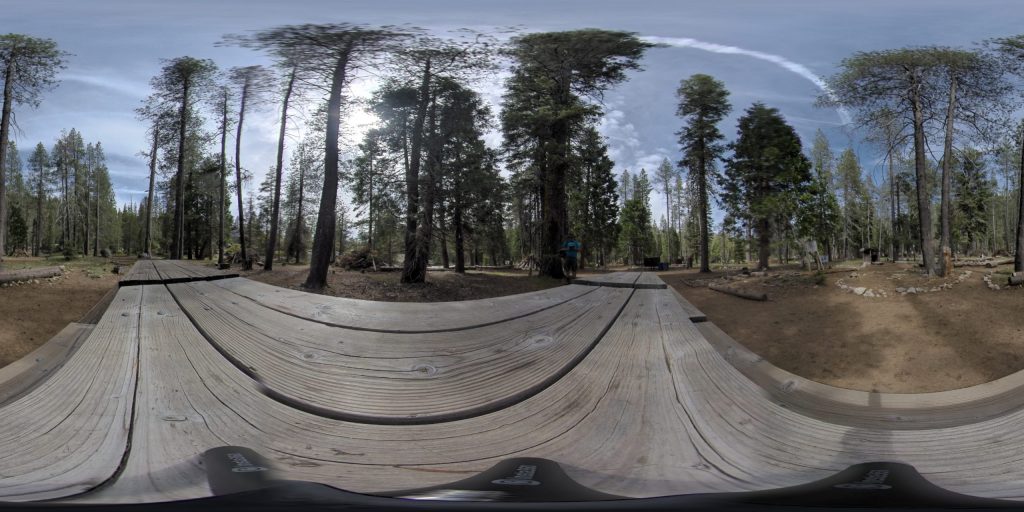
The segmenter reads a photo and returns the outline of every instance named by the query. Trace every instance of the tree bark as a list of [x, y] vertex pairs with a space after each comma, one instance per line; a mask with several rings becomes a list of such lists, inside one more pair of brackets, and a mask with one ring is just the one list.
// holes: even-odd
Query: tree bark
[[188, 103], [190, 84], [189, 78], [185, 77], [183, 81], [183, 93], [179, 119], [179, 134], [177, 164], [177, 172], [175, 178], [176, 192], [176, 201], [174, 213], [174, 247], [170, 259], [182, 259], [184, 240], [184, 183], [186, 134], [188, 115]]
[[224, 235], [224, 227], [225, 213], [224, 208], [226, 200], [226, 148], [228, 104], [228, 96], [225, 89], [222, 99], [222, 107], [221, 133], [218, 194], [218, 268], [224, 267], [224, 248], [225, 244]]
[[425, 62], [419, 91], [419, 95], [416, 116], [414, 123], [408, 164], [406, 170], [406, 197], [407, 201], [406, 214], [405, 255], [401, 283], [421, 283], [425, 281], [426, 270], [417, 256], [418, 248], [417, 238], [420, 196], [419, 189], [419, 175], [425, 123], [430, 94], [431, 76], [431, 61], [429, 56]]
[[0, 115], [0, 259], [6, 254], [6, 233], [7, 229], [6, 170], [9, 130], [13, 99], [13, 75], [15, 70], [13, 58], [8, 61], [4, 75], [4, 85], [2, 115]]
[[150, 172], [147, 199], [147, 204], [145, 216], [144, 239], [143, 252], [150, 255], [152, 254], [151, 245], [151, 222], [155, 184], [155, 178], [157, 163], [157, 154], [159, 142], [159, 130], [158, 123], [154, 120], [153, 133], [153, 138], [150, 156], [149, 168]]
[[242, 181], [240, 161], [240, 143], [244, 120], [247, 97], [250, 84], [246, 83], [243, 87], [241, 94], [238, 123], [236, 128], [235, 149], [235, 161], [236, 193], [238, 204], [238, 223], [239, 229], [240, 251], [241, 258], [244, 263], [247, 259], [246, 242], [244, 223], [244, 207], [242, 197]]
[[421, 191], [421, 217], [418, 227], [417, 237], [416, 266], [423, 269], [424, 281], [431, 251], [433, 224], [433, 217], [437, 176], [440, 164], [440, 154], [441, 148], [436, 131], [437, 123], [436, 98], [431, 98], [428, 118], [430, 123], [427, 132], [429, 136], [427, 158], [426, 178]]
[[750, 291], [731, 288], [726, 286], [714, 283], [708, 285], [709, 289], [723, 293], [750, 300], [759, 301], [767, 301], [767, 295], [763, 293], [750, 292]]
[[271, 219], [270, 231], [265, 255], [264, 270], [270, 271], [273, 267], [273, 262], [277, 244], [280, 214], [280, 201], [282, 178], [287, 116], [290, 98], [293, 92], [296, 79], [296, 67], [291, 70], [282, 102], [282, 106], [275, 172], [275, 183]]
[[455, 253], [456, 259], [455, 268], [455, 272], [460, 273], [465, 273], [465, 253], [463, 223], [463, 214], [460, 202], [457, 200], [454, 206], [453, 216], [455, 245]]
[[332, 83], [328, 100], [328, 116], [326, 130], [324, 181], [314, 238], [309, 273], [303, 287], [320, 290], [325, 286], [334, 245], [338, 180], [340, 114], [342, 102], [341, 95], [345, 83], [351, 43], [341, 53], [332, 74]]
[[770, 254], [770, 245], [771, 239], [770, 224], [768, 219], [759, 219], [757, 233], [758, 237], [759, 261], [759, 270], [766, 270], [769, 268]]
[[699, 143], [700, 148], [698, 152], [697, 186], [699, 217], [698, 222], [700, 241], [699, 239], [700, 259], [700, 273], [711, 273], [710, 264], [709, 232], [708, 219], [709, 214], [708, 209], [707, 171], [707, 158], [705, 148], [705, 142], [702, 137]]
[[1024, 130], [1022, 130], [1022, 135], [1020, 159], [1020, 177], [1018, 195], [1018, 221], [1016, 235], [1016, 242], [1014, 264], [1014, 272], [1024, 272]]
[[295, 249], [295, 263], [300, 265], [302, 250], [302, 239], [304, 220], [304, 211], [303, 207], [304, 199], [304, 182], [305, 168], [300, 165], [299, 172], [298, 201], [297, 208], [297, 212], [295, 220], [295, 231], [293, 239], [293, 245]]
[[924, 114], [920, 94], [921, 82], [917, 71], [910, 71], [915, 75], [911, 78], [914, 82], [911, 98], [913, 119], [916, 185], [919, 213], [921, 249], [925, 273], [930, 276], [935, 274], [934, 256], [935, 257], [931, 210], [931, 200], [927, 177], [924, 137]]
[[956, 76], [951, 71], [950, 78], [949, 102], [947, 108], [944, 147], [944, 155], [942, 161], [941, 211], [941, 238], [940, 242], [942, 257], [940, 267], [940, 276], [946, 276], [952, 271], [951, 264], [951, 183], [952, 147], [957, 86]]

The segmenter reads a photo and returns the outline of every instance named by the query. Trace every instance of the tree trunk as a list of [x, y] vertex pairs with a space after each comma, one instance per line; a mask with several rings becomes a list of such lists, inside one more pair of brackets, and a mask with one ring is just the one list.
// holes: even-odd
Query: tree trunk
[[95, 215], [95, 224], [94, 237], [93, 256], [95, 257], [99, 256], [99, 247], [100, 225], [100, 204], [99, 185], [98, 181], [94, 177], [95, 189], [94, 191], [96, 208]]
[[431, 76], [431, 61], [428, 57], [425, 63], [419, 91], [416, 117], [414, 121], [409, 159], [406, 171], [406, 198], [407, 202], [406, 213], [405, 254], [401, 283], [421, 283], [425, 281], [426, 270], [418, 256], [419, 243], [417, 239], [420, 196], [419, 189], [419, 175], [425, 123], [430, 94]]
[[951, 264], [951, 176], [953, 131], [957, 85], [956, 76], [950, 72], [949, 101], [947, 108], [944, 147], [944, 155], [942, 161], [941, 210], [941, 238], [940, 242], [942, 258], [939, 270], [941, 276], [946, 276], [952, 271]]
[[150, 255], [152, 254], [151, 245], [151, 225], [155, 183], [155, 177], [157, 165], [157, 155], [159, 140], [159, 129], [157, 123], [154, 121], [153, 134], [153, 142], [151, 150], [149, 167], [150, 171], [149, 184], [147, 198], [147, 204], [145, 216], [144, 239], [144, 247], [143, 252]]
[[[935, 275], [934, 258], [935, 254], [931, 212], [931, 199], [929, 191], [924, 142], [924, 114], [919, 91], [920, 83], [912, 93], [912, 101], [915, 160], [916, 187], [919, 211], [920, 237], [922, 257], [925, 271], [928, 276]], [[921, 79], [915, 75], [915, 79]]]
[[243, 87], [240, 99], [239, 117], [236, 129], [235, 148], [236, 195], [238, 204], [238, 223], [239, 229], [240, 251], [241, 258], [244, 263], [247, 259], [247, 254], [244, 221], [244, 207], [242, 197], [242, 181], [240, 161], [240, 143], [244, 120], [248, 90], [249, 86], [247, 82]]
[[456, 201], [454, 206], [453, 217], [455, 244], [455, 254], [456, 258], [455, 271], [458, 273], [465, 273], [465, 255], [462, 206], [459, 201]]
[[7, 153], [9, 149], [8, 140], [13, 98], [13, 84], [14, 62], [12, 58], [8, 63], [4, 75], [4, 87], [2, 113], [0, 117], [0, 259], [6, 254], [6, 236], [7, 226], [6, 171]]
[[314, 237], [309, 274], [303, 287], [313, 289], [322, 289], [326, 284], [334, 244], [336, 208], [338, 183], [339, 139], [341, 100], [342, 89], [345, 83], [349, 53], [351, 49], [351, 44], [343, 50], [332, 74], [332, 84], [328, 101], [328, 115], [326, 131], [324, 182]]
[[428, 142], [427, 157], [426, 179], [421, 190], [421, 217], [416, 238], [417, 246], [416, 256], [418, 260], [416, 266], [423, 269], [424, 282], [431, 251], [434, 203], [441, 148], [439, 138], [436, 133], [437, 119], [435, 98], [431, 98], [429, 116], [429, 125], [427, 132], [430, 138]]
[[190, 82], [186, 76], [183, 83], [183, 93], [179, 119], [179, 134], [177, 164], [177, 172], [175, 178], [176, 191], [175, 189], [176, 201], [174, 215], [174, 227], [173, 248], [171, 259], [181, 259], [184, 247], [184, 184], [186, 133], [188, 117], [188, 105]]
[[293, 240], [293, 245], [295, 249], [295, 264], [301, 263], [302, 244], [302, 240], [304, 220], [304, 211], [303, 207], [304, 197], [304, 181], [305, 167], [299, 166], [299, 178], [298, 197], [297, 212], [295, 222], [295, 230]]
[[758, 222], [758, 227], [757, 231], [758, 237], [759, 261], [759, 270], [766, 270], [769, 268], [770, 254], [770, 244], [771, 240], [770, 225], [768, 219], [760, 219]]
[[280, 214], [280, 200], [282, 179], [284, 148], [287, 119], [290, 98], [293, 92], [296, 79], [296, 69], [293, 65], [290, 73], [282, 103], [282, 107], [275, 172], [275, 183], [271, 219], [270, 231], [265, 255], [264, 270], [270, 271], [273, 267], [273, 262], [277, 244]]
[[709, 231], [708, 221], [709, 213], [708, 208], [707, 171], [707, 165], [705, 147], [705, 142], [702, 137], [699, 143], [701, 148], [698, 153], [697, 186], [699, 218], [700, 273], [707, 273], [711, 272], [710, 266]]
[[1016, 242], [1014, 264], [1014, 272], [1024, 272], [1024, 130], [1022, 130], [1022, 135], [1020, 159], [1021, 168], [1020, 169], [1020, 175], [1018, 199], [1018, 219], [1016, 235]]
[[222, 111], [219, 172], [218, 195], [218, 255], [218, 268], [224, 267], [224, 250], [225, 246], [224, 233], [224, 229], [226, 194], [226, 142], [228, 121], [227, 117], [228, 113], [228, 96], [226, 90], [223, 94], [221, 107]]

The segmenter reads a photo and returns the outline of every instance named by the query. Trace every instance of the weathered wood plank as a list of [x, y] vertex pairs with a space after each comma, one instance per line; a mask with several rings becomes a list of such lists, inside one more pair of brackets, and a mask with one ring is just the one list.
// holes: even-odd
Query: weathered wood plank
[[138, 260], [121, 279], [118, 286], [132, 286], [134, 285], [160, 283], [162, 279], [155, 267], [152, 260]]
[[61, 368], [74, 352], [93, 330], [94, 325], [82, 323], [69, 323], [66, 327], [45, 343], [20, 359], [6, 366], [0, 368], [0, 405], [10, 402], [27, 393]]
[[[153, 307], [164, 312], [163, 338], [154, 341], [160, 347], [159, 362], [168, 371], [150, 382], [171, 380], [171, 385], [147, 385], [153, 403], [182, 403], [181, 416], [202, 418], [194, 428], [172, 428], [158, 419], [158, 411], [138, 417], [160, 429], [151, 442], [134, 443], [124, 477], [113, 485], [86, 499], [93, 501], [134, 501], [133, 494], [154, 498], [206, 495], [209, 491], [197, 478], [188, 482], [189, 468], [197, 453], [219, 444], [251, 446], [273, 460], [281, 478], [318, 481], [358, 491], [381, 491], [444, 483], [484, 469], [501, 459], [514, 456], [545, 456], [562, 462], [574, 479], [601, 490], [636, 496], [648, 496], [695, 490], [756, 487], [716, 469], [729, 466], [710, 450], [705, 456], [690, 438], [695, 433], [681, 407], [672, 384], [659, 332], [658, 312], [649, 299], [631, 300], [600, 344], [562, 379], [524, 401], [486, 415], [439, 424], [417, 425], [368, 425], [323, 418], [288, 407], [261, 394], [256, 384], [222, 357], [177, 310], [169, 294]], [[157, 483], [145, 475], [169, 475], [167, 480]], [[187, 420], [173, 425], [193, 425]]]
[[[1020, 468], [1022, 411], [968, 425], [924, 430], [896, 431], [839, 425], [806, 416], [774, 402], [766, 390], [740, 373], [710, 345], [670, 290], [635, 290], [624, 310], [596, 347], [564, 377], [526, 400], [482, 416], [437, 424], [417, 425], [371, 425], [324, 418], [291, 408], [260, 393], [259, 386], [220, 355], [185, 318], [165, 288], [153, 287], [160, 298], [146, 307], [161, 314], [159, 333], [146, 343], [157, 351], [143, 363], [155, 376], [140, 393], [151, 406], [151, 414], [138, 416], [154, 432], [135, 443], [123, 478], [89, 500], [128, 500], [205, 495], [210, 491], [194, 472], [195, 455], [219, 443], [251, 446], [271, 458], [283, 478], [319, 481], [365, 493], [444, 483], [488, 467], [499, 459], [515, 456], [542, 456], [563, 462], [572, 478], [601, 491], [631, 496], [760, 489], [805, 483], [859, 462], [884, 458], [913, 463], [931, 480], [958, 492], [995, 497], [1024, 496], [1024, 468]], [[167, 421], [158, 416], [163, 410], [179, 412], [187, 420]], [[125, 492], [113, 493], [123, 483]]]
[[0, 408], [0, 500], [21, 501], [60, 498], [82, 493], [103, 483], [115, 475], [128, 445], [137, 366], [138, 316], [142, 293], [140, 286], [121, 289], [109, 309], [87, 338], [61, 369], [26, 394]]
[[195, 264], [185, 263], [178, 260], [138, 260], [118, 284], [124, 286], [155, 284], [162, 284], [231, 278], [239, 274], [225, 272]]
[[627, 301], [630, 290], [601, 288], [569, 302], [513, 320], [472, 329], [432, 333], [385, 333], [332, 327], [276, 312], [209, 283], [195, 282], [167, 286], [197, 327], [217, 348], [246, 372], [257, 377], [269, 393], [290, 405], [329, 417], [377, 423], [420, 423], [444, 421], [482, 414], [515, 403], [551, 384], [575, 365], [603, 335]]
[[402, 303], [360, 300], [328, 296], [277, 287], [242, 278], [218, 280], [213, 284], [271, 309], [290, 315], [337, 327], [385, 332], [421, 333], [459, 330], [483, 326], [514, 319], [562, 304], [593, 291], [591, 287], [570, 285], [540, 291], [478, 300], [428, 303]]
[[641, 289], [664, 289], [668, 286], [662, 281], [658, 275], [652, 272], [642, 272], [634, 284], [634, 288]]
[[640, 278], [641, 272], [613, 272], [615, 273], [592, 275], [577, 279], [573, 281], [576, 284], [592, 286], [623, 287], [628, 288], [633, 288], [636, 281]]

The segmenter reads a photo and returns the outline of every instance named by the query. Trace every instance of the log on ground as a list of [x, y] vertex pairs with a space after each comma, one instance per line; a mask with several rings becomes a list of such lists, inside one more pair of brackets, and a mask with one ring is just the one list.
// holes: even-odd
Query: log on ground
[[712, 290], [750, 300], [761, 301], [767, 301], [768, 299], [767, 294], [738, 289], [733, 288], [711, 282], [707, 287]]
[[60, 267], [47, 267], [28, 269], [16, 270], [0, 272], [0, 283], [4, 283], [22, 281], [33, 279], [47, 278], [61, 275], [62, 271]]

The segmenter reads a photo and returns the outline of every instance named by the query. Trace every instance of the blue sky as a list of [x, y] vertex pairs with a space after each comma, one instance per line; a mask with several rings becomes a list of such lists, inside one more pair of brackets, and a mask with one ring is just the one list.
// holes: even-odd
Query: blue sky
[[[49, 148], [62, 129], [77, 128], [88, 141], [102, 141], [120, 202], [143, 195], [147, 178], [146, 162], [137, 154], [146, 147], [145, 127], [135, 119], [133, 110], [150, 91], [148, 80], [160, 70], [160, 59], [187, 55], [213, 59], [223, 68], [267, 62], [262, 55], [248, 50], [213, 46], [224, 35], [292, 23], [357, 22], [387, 24], [407, 23], [438, 31], [464, 27], [485, 30], [514, 24], [529, 32], [594, 27], [632, 31], [644, 36], [691, 39], [704, 48], [662, 48], [651, 50], [644, 61], [644, 69], [605, 96], [606, 115], [600, 125], [618, 169], [652, 169], [663, 158], [678, 159], [674, 92], [680, 80], [695, 73], [709, 73], [727, 84], [734, 113], [720, 127], [729, 139], [734, 138], [736, 118], [755, 100], [779, 109], [809, 146], [816, 129], [823, 129], [837, 152], [852, 144], [869, 172], [880, 172], [877, 149], [861, 143], [859, 134], [843, 128], [841, 113], [812, 106], [820, 91], [812, 81], [792, 70], [796, 65], [820, 77], [834, 73], [840, 60], [856, 51], [934, 44], [965, 47], [985, 38], [1023, 33], [1021, 4], [1011, 0], [935, 1], [862, 0], [858, 1], [763, 0], [669, 1], [546, 0], [510, 1], [465, 0], [403, 1], [135, 0], [2, 0], [2, 30], [55, 39], [71, 56], [59, 87], [45, 96], [39, 109], [18, 108], [16, 141], [24, 154], [41, 141]], [[274, 162], [276, 122], [273, 110], [253, 115], [243, 139], [242, 163], [260, 178]], [[500, 95], [502, 84], [496, 80], [476, 85], [490, 99]], [[661, 216], [664, 202], [653, 196], [655, 214]], [[741, 53], [720, 53], [723, 47], [742, 49]], [[368, 82], [358, 92], [368, 92]]]

